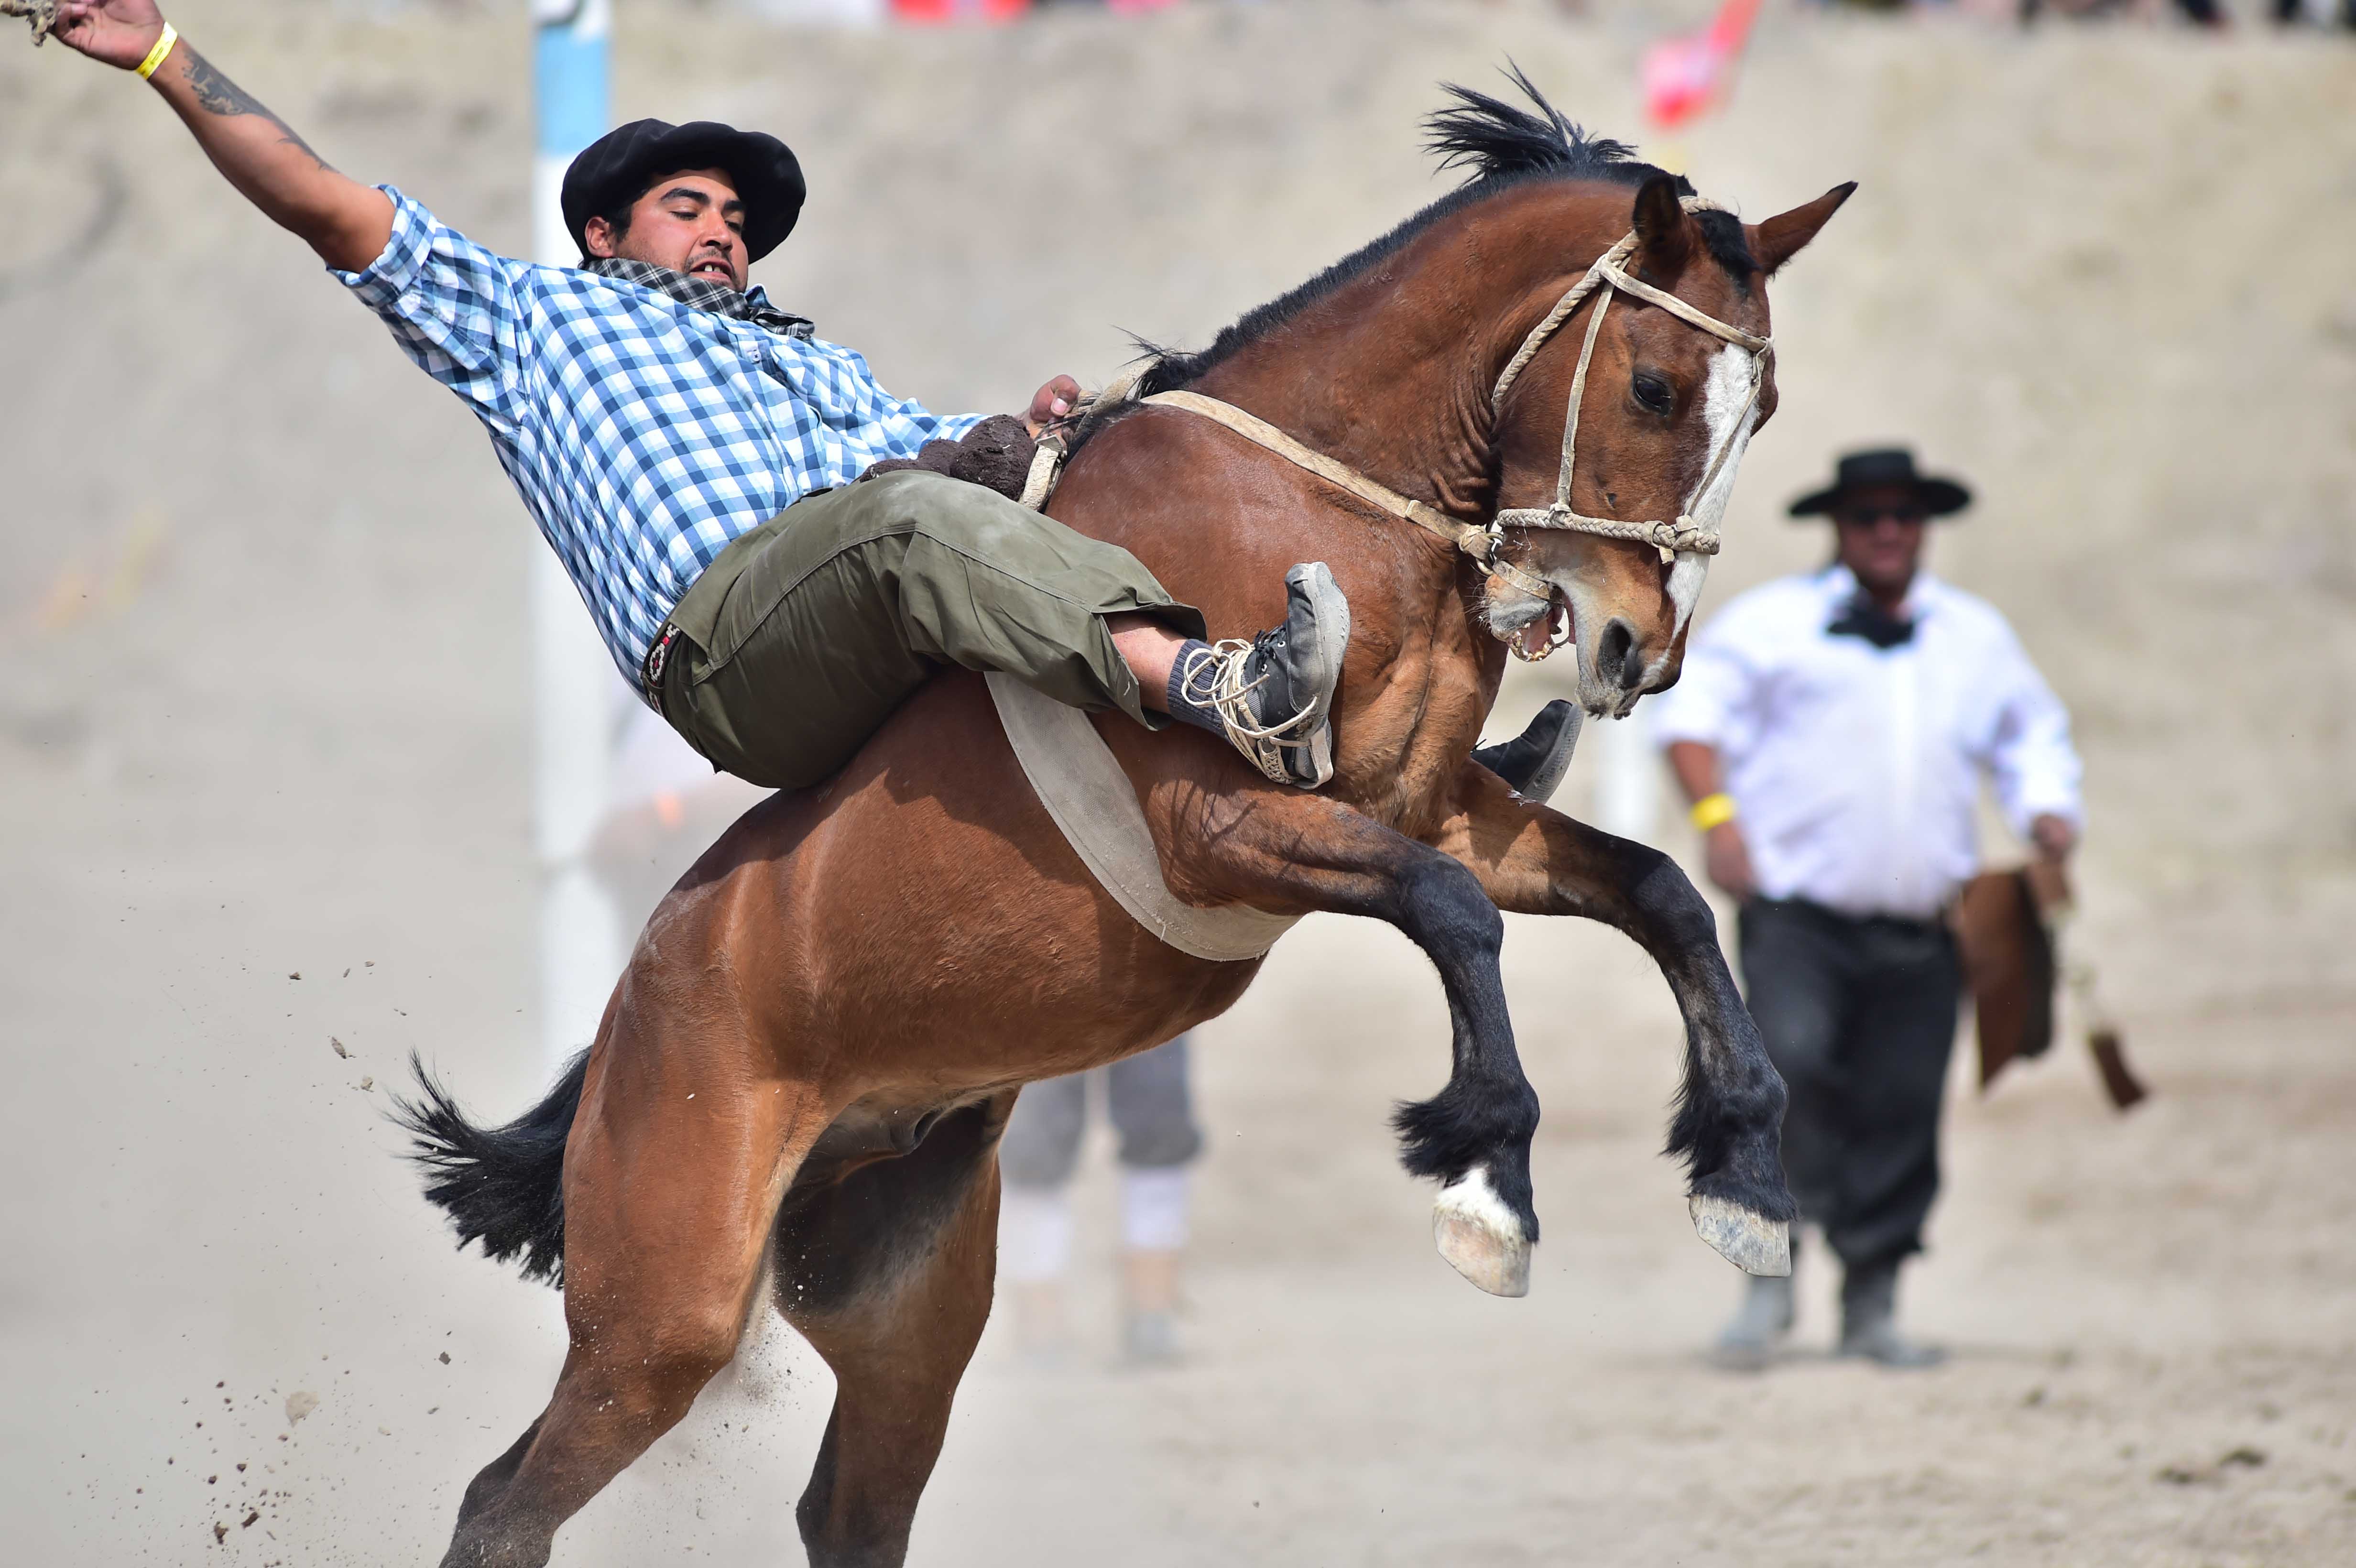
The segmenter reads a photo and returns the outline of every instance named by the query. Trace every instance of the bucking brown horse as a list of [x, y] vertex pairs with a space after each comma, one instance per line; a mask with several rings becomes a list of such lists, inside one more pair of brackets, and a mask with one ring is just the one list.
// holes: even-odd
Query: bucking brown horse
[[[1126, 546], [1220, 629], [1280, 622], [1286, 568], [1322, 559], [1348, 595], [1353, 627], [1336, 703], [1337, 776], [1314, 794], [1269, 783], [1208, 735], [1098, 720], [1143, 806], [1170, 890], [1191, 905], [1359, 915], [1393, 923], [1430, 956], [1451, 1005], [1453, 1065], [1444, 1090], [1397, 1115], [1408, 1171], [1438, 1179], [1440, 1250], [1479, 1285], [1517, 1294], [1537, 1230], [1527, 1157], [1540, 1107], [1518, 1061], [1499, 968], [1503, 910], [1595, 918], [1624, 931], [1657, 961], [1681, 1008], [1688, 1046], [1667, 1148], [1688, 1161], [1693, 1211], [1706, 1238], [1755, 1273], [1788, 1268], [1778, 1133], [1784, 1094], [1728, 971], [1708, 905], [1668, 858], [1530, 803], [1470, 758], [1514, 637], [1532, 650], [1569, 627], [1585, 709], [1615, 715], [1676, 678], [1699, 573], [1689, 521], [1722, 503], [1742, 441], [1774, 410], [1766, 281], [1818, 231], [1851, 187], [1754, 225], [1696, 200], [1686, 183], [1571, 125], [1523, 82], [1536, 112], [1458, 89], [1431, 141], [1471, 181], [1298, 291], [1249, 315], [1201, 352], [1160, 359], [1136, 393], [1185, 389], [1241, 410], [1469, 531], [1561, 501], [1587, 519], [1681, 519], [1676, 539], [1539, 526], [1485, 533], [1495, 559], [1483, 561], [1194, 411], [1130, 401], [1082, 429], [1050, 511], [1071, 528]], [[797, 1519], [813, 1563], [897, 1564], [992, 1296], [1000, 1133], [1023, 1083], [1112, 1062], [1219, 1015], [1253, 982], [1258, 963], [1204, 961], [1157, 941], [1095, 882], [1025, 781], [979, 676], [949, 669], [910, 700], [834, 780], [753, 810], [707, 853], [649, 920], [584, 1056], [541, 1106], [507, 1128], [475, 1128], [434, 1084], [408, 1115], [461, 1236], [564, 1286], [571, 1349], [545, 1412], [468, 1487], [445, 1565], [545, 1563], [556, 1529], [671, 1425], [734, 1353], [763, 1294], [830, 1364], [838, 1396]], [[1615, 244], [1629, 280], [1558, 309]]]

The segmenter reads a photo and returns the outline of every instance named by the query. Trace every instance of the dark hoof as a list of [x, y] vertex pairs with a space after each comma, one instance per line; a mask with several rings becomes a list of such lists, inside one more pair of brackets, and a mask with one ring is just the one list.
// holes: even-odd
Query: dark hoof
[[1474, 751], [1473, 759], [1497, 775], [1524, 798], [1542, 805], [1550, 799], [1570, 764], [1580, 733], [1582, 716], [1580, 708], [1565, 699], [1556, 699], [1546, 706], [1521, 736]]

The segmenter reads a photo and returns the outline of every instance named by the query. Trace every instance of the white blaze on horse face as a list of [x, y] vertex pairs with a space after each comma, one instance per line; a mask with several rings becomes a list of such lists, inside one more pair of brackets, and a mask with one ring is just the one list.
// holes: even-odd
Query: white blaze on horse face
[[[1725, 512], [1748, 442], [1758, 422], [1758, 409], [1751, 379], [1762, 371], [1751, 351], [1729, 343], [1712, 358], [1704, 389], [1703, 416], [1708, 437], [1705, 464], [1725, 452], [1707, 486], [1690, 499], [1685, 514], [1707, 528], [1717, 529]], [[1683, 631], [1697, 603], [1708, 572], [1708, 557], [1691, 551], [1679, 551], [1666, 588], [1676, 610], [1675, 630]]]

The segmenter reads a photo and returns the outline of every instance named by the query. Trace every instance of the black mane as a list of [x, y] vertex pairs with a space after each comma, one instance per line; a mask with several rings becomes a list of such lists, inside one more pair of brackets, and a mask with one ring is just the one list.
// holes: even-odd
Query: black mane
[[[1453, 103], [1426, 119], [1426, 149], [1438, 155], [1440, 168], [1470, 170], [1466, 182], [1378, 239], [1285, 295], [1249, 312], [1199, 351], [1180, 353], [1136, 338], [1141, 352], [1159, 357], [1141, 379], [1134, 395], [1142, 397], [1187, 386], [1229, 357], [1399, 251], [1431, 225], [1504, 190], [1535, 180], [1591, 180], [1636, 188], [1667, 172], [1638, 159], [1633, 147], [1617, 140], [1590, 134], [1558, 111], [1516, 66], [1505, 72], [1534, 107], [1531, 111], [1460, 85], [1442, 87]], [[1697, 214], [1710, 254], [1745, 288], [1759, 266], [1749, 251], [1739, 220], [1726, 213], [1706, 210]], [[1678, 175], [1676, 187], [1682, 196], [1695, 194], [1689, 182]], [[1084, 440], [1098, 421], [1078, 432]]]
[[[1665, 171], [1637, 160], [1633, 147], [1614, 139], [1591, 136], [1554, 107], [1515, 65], [1505, 73], [1535, 107], [1535, 114], [1485, 93], [1454, 84], [1443, 84], [1442, 91], [1455, 102], [1426, 118], [1426, 149], [1440, 155], [1440, 168], [1470, 168], [1472, 186], [1534, 176], [1601, 180], [1635, 187]], [[1692, 187], [1679, 176], [1679, 194], [1692, 194]]]

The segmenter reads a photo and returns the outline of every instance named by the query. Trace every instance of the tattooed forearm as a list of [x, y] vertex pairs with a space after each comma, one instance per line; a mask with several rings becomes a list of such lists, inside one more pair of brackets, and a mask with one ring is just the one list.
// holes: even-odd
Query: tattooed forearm
[[322, 170], [330, 167], [291, 127], [191, 48], [183, 45], [188, 57], [185, 75], [199, 106], [207, 112], [219, 117], [254, 116], [265, 120], [282, 133], [284, 142], [301, 150]]

